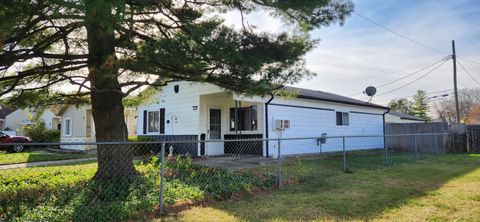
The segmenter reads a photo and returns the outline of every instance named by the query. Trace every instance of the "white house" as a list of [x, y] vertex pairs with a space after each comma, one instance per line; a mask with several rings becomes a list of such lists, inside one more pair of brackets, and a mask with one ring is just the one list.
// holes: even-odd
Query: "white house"
[[16, 109], [5, 117], [5, 128], [7, 128], [11, 130], [16, 131], [17, 134], [22, 134], [22, 130], [23, 126], [28, 125], [30, 125], [35, 124], [30, 120], [33, 118], [34, 112], [32, 112], [28, 109]]
[[393, 111], [389, 111], [385, 116], [385, 122], [388, 123], [423, 123], [427, 122], [425, 119], [415, 116], [398, 112]]
[[[61, 117], [62, 122], [61, 127], [61, 136], [60, 141], [65, 143], [66, 142], [95, 142], [95, 133], [94, 120], [92, 114], [92, 110], [90, 105], [86, 105], [78, 107], [74, 105], [68, 105], [61, 108], [57, 115]], [[135, 115], [137, 110], [125, 108], [125, 120], [127, 125], [129, 136], [135, 135], [136, 123]], [[94, 149], [97, 147], [93, 145], [62, 145], [61, 148], [64, 149], [87, 150]]]
[[7, 119], [5, 119], [7, 115], [14, 111], [14, 110], [0, 105], [0, 131], [4, 131], [6, 128], [5, 124], [6, 120]]
[[[295, 98], [286, 98], [278, 96], [257, 96], [247, 97], [229, 92], [213, 84], [183, 81], [169, 83], [153, 97], [153, 102], [137, 107], [137, 135], [152, 138], [156, 140], [215, 140], [239, 138], [266, 138], [321, 137], [322, 133], [329, 136], [342, 135], [383, 135], [384, 123], [384, 115], [389, 108], [325, 92], [289, 87], [284, 88], [297, 94]], [[246, 144], [231, 142], [173, 144], [175, 153], [189, 153], [195, 156], [233, 154], [241, 153], [254, 155], [275, 156], [277, 152], [277, 141], [271, 141], [267, 143], [262, 142]], [[282, 155], [338, 151], [342, 149], [342, 141], [338, 139], [330, 139], [320, 147], [315, 139], [284, 141]], [[379, 148], [383, 147], [383, 136], [364, 138], [350, 138], [345, 142], [350, 149], [358, 149]], [[290, 128], [285, 130], [281, 136], [274, 128], [275, 120], [290, 120]]]
[[34, 119], [44, 121], [47, 129], [59, 129], [60, 119], [51, 109], [47, 108], [45, 109], [40, 109], [36, 110], [28, 109], [17, 109], [5, 116], [5, 123], [4, 127], [13, 130], [17, 132], [17, 134], [21, 134], [22, 127], [26, 125], [35, 125]]
[[57, 114], [51, 109], [49, 108], [38, 111], [41, 113], [36, 113], [37, 118], [45, 123], [45, 125], [47, 129], [51, 129], [60, 130], [61, 128], [61, 117], [57, 116]]

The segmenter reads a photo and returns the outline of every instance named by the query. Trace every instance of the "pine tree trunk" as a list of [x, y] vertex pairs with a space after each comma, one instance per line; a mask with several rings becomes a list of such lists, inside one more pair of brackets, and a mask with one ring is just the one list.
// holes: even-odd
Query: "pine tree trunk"
[[[111, 3], [99, 0], [87, 0], [85, 4], [86, 8], [86, 24], [89, 55], [88, 61], [89, 77], [91, 84], [91, 100], [93, 119], [94, 117], [96, 142], [127, 141], [127, 128], [124, 119], [124, 108], [122, 102], [123, 97], [118, 79], [118, 71], [116, 64], [114, 28], [115, 21], [111, 13], [112, 9]], [[98, 165], [98, 169], [94, 179], [109, 179], [117, 177], [127, 178], [136, 174], [133, 162], [133, 157], [128, 146], [124, 145], [97, 145]]]

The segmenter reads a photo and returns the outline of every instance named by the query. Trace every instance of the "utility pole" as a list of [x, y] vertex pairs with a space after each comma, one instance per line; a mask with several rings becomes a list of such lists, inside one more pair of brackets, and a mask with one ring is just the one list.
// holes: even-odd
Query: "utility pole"
[[454, 87], [454, 92], [456, 111], [456, 122], [459, 123], [460, 123], [460, 118], [459, 105], [458, 98], [457, 79], [457, 74], [456, 61], [455, 42], [456, 41], [452, 40], [452, 51], [453, 69]]

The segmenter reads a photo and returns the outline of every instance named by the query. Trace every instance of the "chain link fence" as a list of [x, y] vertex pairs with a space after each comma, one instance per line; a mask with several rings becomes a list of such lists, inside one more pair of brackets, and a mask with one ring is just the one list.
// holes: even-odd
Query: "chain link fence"
[[[347, 173], [354, 173], [366, 169], [389, 167], [409, 161], [420, 161], [453, 150], [454, 143], [452, 134], [440, 133], [436, 134], [420, 134], [353, 136], [326, 136], [307, 138], [245, 139], [211, 140], [109, 142], [28, 143], [0, 144], [0, 177], [0, 221], [100, 221], [151, 220], [165, 213], [174, 213], [193, 205], [240, 197], [270, 190], [308, 180], [305, 173], [311, 161], [323, 161], [330, 170], [341, 170]], [[23, 152], [13, 152], [20, 150], [18, 146], [22, 146]]]

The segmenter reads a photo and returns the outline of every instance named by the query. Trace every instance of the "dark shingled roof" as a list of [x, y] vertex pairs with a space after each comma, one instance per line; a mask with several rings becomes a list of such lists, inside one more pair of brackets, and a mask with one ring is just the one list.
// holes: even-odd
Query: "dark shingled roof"
[[286, 90], [296, 93], [296, 98], [306, 99], [313, 100], [330, 102], [337, 103], [353, 105], [360, 106], [375, 108], [382, 109], [388, 109], [388, 107], [370, 103], [363, 101], [331, 93], [320, 91], [300, 88], [288, 86], [284, 86], [283, 89]]
[[0, 119], [5, 119], [6, 116], [16, 110], [12, 109], [11, 109], [0, 105]]
[[394, 116], [400, 117], [400, 119], [414, 120], [417, 121], [426, 121], [425, 119], [415, 116], [411, 115], [398, 112], [392, 111], [391, 111], [387, 114], [390, 114]]

